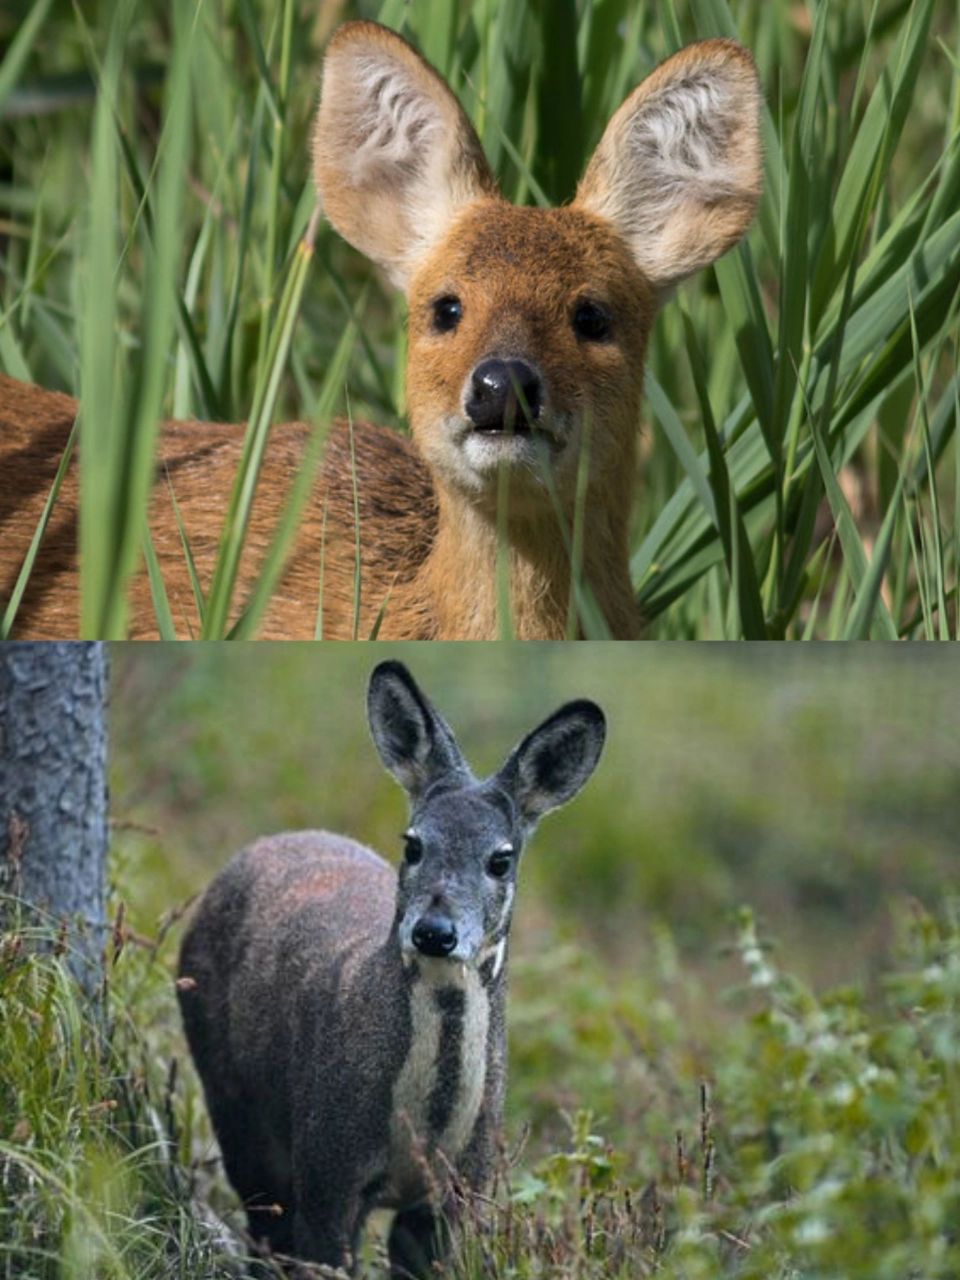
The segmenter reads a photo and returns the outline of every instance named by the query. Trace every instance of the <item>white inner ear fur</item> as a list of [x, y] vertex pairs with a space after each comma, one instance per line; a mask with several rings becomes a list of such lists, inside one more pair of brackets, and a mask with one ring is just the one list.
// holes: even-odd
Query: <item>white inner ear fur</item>
[[745, 232], [759, 193], [758, 91], [745, 67], [708, 64], [684, 68], [652, 90], [637, 89], [635, 106], [629, 98], [611, 122], [583, 181], [579, 202], [614, 223], [626, 238], [642, 270], [661, 291], [710, 262], [732, 245]]
[[356, 107], [355, 125], [356, 145], [346, 159], [347, 177], [359, 187], [388, 178], [395, 180], [405, 175], [414, 180], [422, 177], [429, 158], [443, 130], [442, 114], [435, 102], [414, 83], [406, 69], [389, 56], [372, 49], [351, 58], [351, 96]]
[[458, 208], [486, 192], [489, 177], [477, 169], [483, 163], [474, 134], [451, 91], [426, 68], [412, 61], [412, 51], [357, 39], [354, 46], [336, 47], [329, 54], [315, 143], [321, 199], [332, 222], [345, 237], [384, 268], [395, 285], [404, 289], [420, 257], [443, 236]]
[[738, 169], [732, 164], [729, 149], [743, 103], [713, 76], [701, 70], [653, 94], [629, 121], [627, 142], [631, 163], [624, 175], [622, 197], [637, 232], [658, 233], [676, 207], [690, 199], [705, 205], [737, 193], [741, 186]]
[[405, 244], [395, 261], [384, 263], [393, 284], [404, 289], [417, 259], [442, 235], [453, 211], [444, 163], [449, 151], [444, 144], [444, 116], [436, 102], [415, 83], [405, 67], [387, 55], [373, 50], [355, 58], [353, 65], [354, 99], [360, 107], [356, 124], [358, 144], [347, 158], [346, 176], [357, 188], [389, 189], [397, 206], [396, 216], [404, 226]]

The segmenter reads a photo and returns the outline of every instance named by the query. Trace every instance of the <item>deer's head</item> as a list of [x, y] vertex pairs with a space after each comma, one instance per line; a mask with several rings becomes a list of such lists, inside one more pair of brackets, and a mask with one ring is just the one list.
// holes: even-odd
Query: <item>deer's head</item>
[[591, 480], [616, 492], [632, 479], [646, 345], [658, 303], [683, 278], [713, 261], [743, 237], [762, 190], [758, 81], [751, 55], [730, 40], [714, 39], [690, 46], [663, 63], [636, 88], [610, 120], [570, 206], [554, 209], [515, 207], [500, 196], [474, 129], [446, 83], [401, 37], [373, 23], [357, 22], [340, 27], [328, 47], [314, 141], [315, 174], [324, 210], [335, 228], [406, 292], [409, 308], [407, 396], [413, 434], [440, 485], [486, 510], [495, 510], [499, 466], [509, 465], [513, 509], [535, 513], [550, 508], [544, 469], [548, 467], [565, 502], [573, 496], [581, 452], [588, 437]]
[[475, 968], [489, 960], [494, 978], [502, 966], [512, 914], [518, 866], [524, 845], [542, 815], [574, 798], [598, 764], [605, 736], [605, 716], [595, 704], [584, 700], [568, 703], [523, 739], [496, 773], [483, 780], [476, 779], [462, 756], [451, 729], [419, 689], [402, 663], [387, 661], [372, 672], [368, 695], [368, 715], [371, 731], [383, 763], [405, 789], [411, 803], [399, 881], [397, 907], [398, 940], [405, 962], [449, 961]]

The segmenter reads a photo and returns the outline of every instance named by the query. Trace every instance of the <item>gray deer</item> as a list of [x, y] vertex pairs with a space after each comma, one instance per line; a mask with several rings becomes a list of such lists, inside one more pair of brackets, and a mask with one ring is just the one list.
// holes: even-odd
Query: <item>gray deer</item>
[[343, 836], [313, 830], [263, 838], [239, 854], [206, 890], [183, 942], [178, 989], [185, 1028], [230, 1180], [246, 1206], [251, 1233], [274, 1252], [337, 1267], [354, 1267], [363, 1220], [377, 1206], [395, 1210], [388, 1246], [392, 1277], [423, 1276], [447, 1255], [458, 1185], [480, 1191], [491, 1175], [505, 1092], [508, 939], [521, 851], [539, 819], [577, 794], [598, 763], [605, 736], [604, 713], [590, 701], [570, 701], [520, 742], [497, 773], [482, 781], [473, 776], [450, 730], [401, 663], [387, 660], [372, 671], [367, 698], [370, 729], [382, 762], [409, 794], [410, 814], [399, 875], [375, 852]]

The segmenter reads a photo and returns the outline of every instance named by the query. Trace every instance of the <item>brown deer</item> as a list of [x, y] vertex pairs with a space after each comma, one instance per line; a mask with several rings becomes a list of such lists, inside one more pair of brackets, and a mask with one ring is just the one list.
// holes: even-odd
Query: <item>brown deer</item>
[[[713, 261], [743, 237], [762, 189], [758, 82], [751, 55], [729, 39], [704, 40], [667, 59], [632, 92], [610, 121], [570, 206], [554, 209], [515, 207], [499, 194], [470, 121], [444, 81], [401, 37], [371, 22], [351, 22], [338, 29], [328, 47], [314, 141], [315, 174], [322, 208], [333, 226], [407, 294], [409, 309], [407, 397], [412, 438], [364, 424], [335, 428], [292, 554], [262, 627], [263, 638], [310, 638], [315, 632], [323, 550], [323, 635], [336, 639], [353, 635], [357, 532], [353, 465], [359, 502], [362, 637], [379, 621], [381, 638], [490, 639], [501, 633], [497, 586], [507, 575], [512, 632], [519, 638], [563, 638], [569, 630], [572, 567], [570, 548], [577, 501], [583, 510], [580, 602], [587, 598], [615, 639], [636, 636], [640, 625], [628, 569], [628, 533], [637, 473], [637, 439], [646, 345], [658, 303], [678, 281]], [[244, 432], [239, 426], [173, 421], [163, 428], [149, 524], [176, 622], [186, 635], [196, 630], [196, 611], [171, 491], [175, 496], [202, 582], [209, 579]], [[0, 594], [10, 595], [78, 408], [72, 399], [0, 377]], [[77, 636], [76, 480], [71, 471], [63, 488], [18, 615], [17, 634], [36, 637]], [[238, 608], [249, 594], [304, 450], [309, 428], [295, 422], [272, 428], [238, 584]], [[157, 634], [149, 582], [141, 571], [129, 592], [132, 637]]]

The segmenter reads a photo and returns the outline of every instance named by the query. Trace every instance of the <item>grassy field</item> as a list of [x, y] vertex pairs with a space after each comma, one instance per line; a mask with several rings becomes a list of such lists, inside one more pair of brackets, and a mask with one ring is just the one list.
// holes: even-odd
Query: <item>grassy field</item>
[[[524, 861], [512, 946], [508, 1139], [494, 1208], [474, 1204], [452, 1280], [744, 1277], [784, 1280], [954, 1276], [960, 1267], [960, 945], [957, 868], [960, 683], [948, 652], [793, 648], [775, 660], [730, 648], [437, 645], [394, 647], [446, 714], [477, 769], [494, 769], [517, 737], [564, 699], [587, 694], [605, 706], [611, 728], [603, 762], [582, 797], [543, 826]], [[395, 855], [405, 815], [402, 793], [380, 767], [362, 721], [363, 691], [372, 660], [361, 646], [128, 646], [114, 651], [112, 705], [113, 913], [124, 917], [109, 950], [106, 1014], [98, 1021], [82, 1008], [57, 958], [28, 958], [28, 937], [6, 936], [0, 954], [0, 1278], [179, 1277], [208, 1280], [232, 1274], [222, 1234], [200, 1206], [210, 1204], [236, 1227], [240, 1216], [222, 1178], [177, 1016], [170, 977], [186, 902], [244, 841], [283, 827], [330, 826]], [[376, 1275], [380, 1245], [374, 1231], [366, 1271]]]
[[[659, 318], [649, 360], [643, 468], [634, 523], [632, 573], [653, 637], [955, 637], [960, 521], [957, 366], [960, 294], [960, 25], [954, 0], [876, 0], [807, 4], [784, 0], [515, 0], [432, 0], [268, 5], [252, 0], [73, 6], [62, 0], [14, 1], [0, 19], [0, 369], [83, 395], [81, 544], [84, 635], [123, 635], [126, 582], [143, 556], [152, 559], [143, 524], [159, 415], [249, 420], [248, 446], [197, 629], [210, 639], [229, 633], [251, 489], [272, 420], [301, 416], [323, 433], [334, 409], [403, 428], [404, 307], [362, 259], [322, 226], [311, 249], [303, 241], [314, 204], [306, 142], [325, 37], [341, 17], [375, 16], [408, 34], [451, 81], [476, 124], [505, 193], [523, 202], [565, 201], [613, 109], [649, 68], [685, 41], [714, 34], [735, 34], [755, 52], [765, 91], [765, 196], [749, 242], [681, 291]], [[173, 634], [158, 573], [153, 593], [162, 634]], [[264, 570], [269, 586], [282, 562], [283, 542]]]

